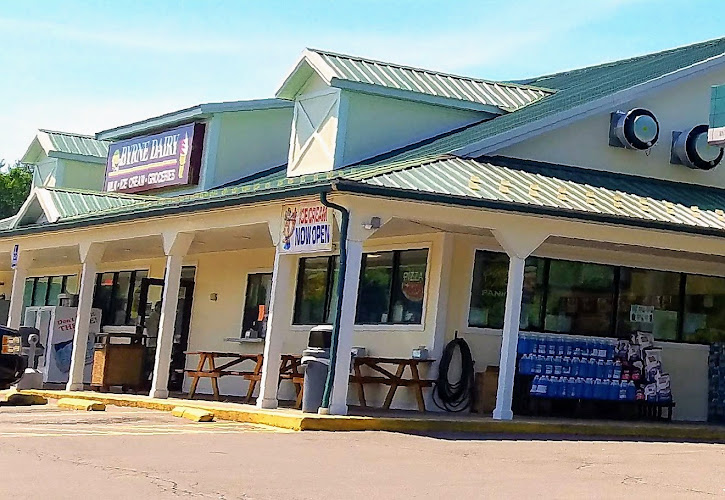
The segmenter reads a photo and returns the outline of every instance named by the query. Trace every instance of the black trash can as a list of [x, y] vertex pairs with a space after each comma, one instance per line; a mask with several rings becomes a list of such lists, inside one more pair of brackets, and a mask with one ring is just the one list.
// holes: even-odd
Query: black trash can
[[330, 347], [331, 343], [332, 327], [328, 325], [321, 325], [311, 329], [308, 340], [308, 348], [303, 351], [302, 363], [305, 367], [302, 406], [302, 411], [308, 413], [317, 413], [322, 403], [324, 389], [329, 370], [330, 360]]

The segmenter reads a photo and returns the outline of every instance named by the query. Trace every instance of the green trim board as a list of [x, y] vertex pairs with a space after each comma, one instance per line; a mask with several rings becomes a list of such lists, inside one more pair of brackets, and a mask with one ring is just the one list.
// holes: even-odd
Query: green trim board
[[150, 132], [210, 117], [214, 114], [229, 112], [267, 110], [265, 109], [293, 108], [294, 104], [291, 100], [274, 99], [264, 99], [209, 103], [202, 104], [164, 114], [106, 130], [101, 131], [96, 134], [96, 139], [115, 140], [123, 139]]
[[278, 200], [335, 190], [384, 197], [575, 219], [710, 235], [725, 236], [725, 190], [710, 187], [686, 185], [634, 176], [504, 157], [486, 157], [471, 159], [446, 156], [425, 161], [390, 167], [349, 167], [338, 171], [286, 179], [283, 171], [275, 170], [268, 175], [233, 187], [171, 198], [161, 198], [51, 189], [47, 191], [59, 214], [54, 223], [0, 230], [0, 237], [23, 233], [33, 233], [198, 211], [265, 201]]

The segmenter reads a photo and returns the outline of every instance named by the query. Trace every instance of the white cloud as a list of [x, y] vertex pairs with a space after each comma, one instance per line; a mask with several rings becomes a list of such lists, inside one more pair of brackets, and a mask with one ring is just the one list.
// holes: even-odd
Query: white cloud
[[[2, 112], [0, 126], [0, 157], [10, 161], [20, 157], [39, 127], [89, 133], [204, 102], [250, 98], [254, 96], [270, 96], [303, 47], [310, 46], [445, 71], [487, 78], [486, 68], [505, 67], [510, 60], [526, 58], [527, 53], [568, 32], [613, 15], [634, 0], [587, 1], [561, 0], [557, 2], [510, 2], [496, 6], [483, 1], [465, 25], [438, 25], [413, 27], [412, 22], [393, 30], [379, 31], [370, 26], [353, 31], [344, 31], [333, 26], [325, 30], [310, 31], [302, 21], [296, 29], [284, 31], [270, 24], [266, 34], [244, 34], [238, 36], [189, 36], [156, 30], [116, 32], [52, 22], [0, 18], [0, 31], [7, 33], [35, 33], [58, 42], [80, 42], [97, 46], [100, 54], [106, 49], [135, 49], [161, 53], [194, 53], [196, 58], [231, 55], [228, 62], [234, 66], [239, 79], [219, 82], [211, 72], [208, 79], [222, 95], [210, 95], [209, 89], [184, 87], [183, 82], [169, 94], [169, 88], [153, 87], [153, 75], [146, 75], [143, 86], [124, 89], [123, 95], [108, 95], [67, 96], [18, 94], [23, 102], [10, 103]], [[102, 74], [79, 74], [86, 87], [92, 86], [95, 77], [99, 88]]]

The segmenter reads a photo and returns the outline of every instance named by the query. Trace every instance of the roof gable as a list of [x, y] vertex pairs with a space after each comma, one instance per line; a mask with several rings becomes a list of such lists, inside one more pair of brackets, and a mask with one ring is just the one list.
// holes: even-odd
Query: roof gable
[[126, 207], [156, 199], [156, 197], [149, 196], [64, 189], [60, 188], [42, 187], [33, 190], [14, 217], [3, 221], [2, 229], [11, 229], [41, 223], [54, 223], [64, 220], [93, 214], [119, 208]]
[[21, 159], [23, 163], [34, 164], [41, 160], [42, 156], [62, 158], [97, 163], [105, 163], [108, 151], [109, 142], [100, 141], [88, 135], [40, 129]]
[[437, 105], [482, 111], [497, 114], [514, 111], [552, 94], [552, 90], [515, 83], [498, 82], [456, 75], [313, 49], [307, 49], [280, 87], [276, 95], [285, 99], [293, 99], [312, 74], [316, 73], [330, 86], [412, 100], [428, 102]]

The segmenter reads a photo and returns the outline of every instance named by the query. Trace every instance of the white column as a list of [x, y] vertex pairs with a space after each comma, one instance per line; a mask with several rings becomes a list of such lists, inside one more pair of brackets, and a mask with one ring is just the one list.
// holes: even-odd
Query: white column
[[153, 375], [151, 389], [148, 396], [158, 398], [168, 398], [168, 382], [175, 324], [183, 259], [193, 239], [193, 234], [183, 233], [163, 234], [165, 252], [167, 256], [165, 278], [162, 299], [162, 307], [156, 349]]
[[292, 291], [294, 287], [295, 265], [297, 259], [295, 255], [281, 254], [277, 248], [275, 256], [271, 288], [270, 306], [265, 337], [264, 355], [259, 395], [256, 403], [258, 407], [267, 409], [276, 408], [278, 404], [277, 394], [278, 392], [279, 372], [285, 334], [289, 326], [289, 314], [284, 313], [291, 311], [293, 307]]
[[102, 257], [105, 246], [101, 243], [84, 243], [79, 246], [80, 257], [83, 264], [81, 276], [77, 311], [69, 378], [66, 388], [71, 391], [83, 390], [83, 383], [86, 354], [89, 336], [90, 319], [98, 264]]
[[513, 413], [511, 409], [517, 351], [517, 346], [522, 298], [525, 260], [515, 255], [510, 256], [504, 318], [502, 344], [501, 348], [496, 406], [493, 413], [493, 419], [508, 420], [513, 419]]
[[351, 357], [351, 349], [353, 345], [353, 338], [361, 264], [363, 242], [347, 239], [347, 260], [345, 272], [345, 280], [342, 300], [336, 363], [334, 367], [335, 373], [329, 408], [329, 414], [338, 415], [346, 415], [348, 410], [347, 403]]
[[[429, 346], [430, 356], [436, 360], [440, 360], [446, 340], [447, 316], [449, 305], [450, 287], [453, 264], [453, 235], [449, 233], [439, 234], [439, 239], [435, 246], [436, 252], [436, 258], [431, 260], [431, 272], [427, 273], [431, 284], [430, 288], [431, 293], [426, 293], [427, 304], [436, 306], [432, 312], [434, 327]], [[437, 370], [438, 361], [435, 362], [435, 370]], [[437, 277], [432, 273], [438, 270]]]
[[518, 339], [522, 301], [525, 264], [525, 259], [547, 239], [548, 233], [539, 231], [527, 225], [517, 227], [513, 225], [505, 230], [492, 230], [494, 236], [509, 256], [509, 265], [502, 342], [500, 357], [497, 395], [493, 418], [500, 420], [509, 420], [513, 419], [512, 402]]
[[9, 328], [17, 329], [21, 326], [23, 319], [21, 316], [24, 296], [25, 282], [28, 276], [28, 271], [30, 256], [22, 252], [19, 256], [17, 265], [14, 271], [14, 275], [11, 292], [9, 314], [7, 324]]

